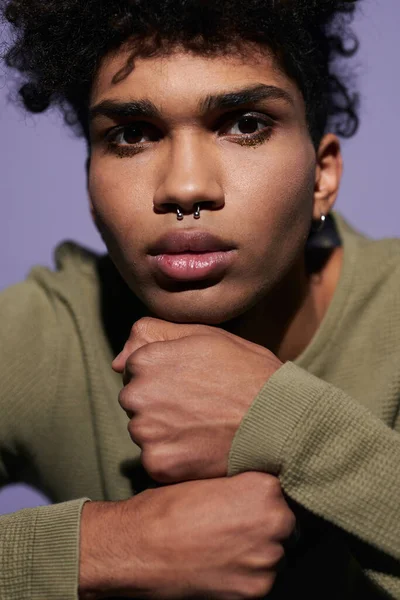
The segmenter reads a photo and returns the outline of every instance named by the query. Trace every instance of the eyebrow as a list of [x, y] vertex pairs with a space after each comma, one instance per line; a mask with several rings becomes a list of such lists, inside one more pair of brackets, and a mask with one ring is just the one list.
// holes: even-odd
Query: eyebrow
[[243, 105], [249, 104], [265, 100], [282, 100], [291, 105], [294, 103], [292, 96], [286, 90], [272, 85], [259, 84], [251, 87], [241, 89], [227, 93], [207, 96], [200, 104], [201, 113], [205, 113], [218, 110], [234, 109]]
[[[234, 109], [244, 105], [266, 100], [282, 100], [293, 106], [293, 98], [288, 92], [281, 88], [274, 86], [262, 84], [258, 84], [247, 88], [243, 88], [235, 91], [207, 96], [199, 102], [199, 108], [202, 115], [220, 110]], [[129, 101], [109, 100], [105, 100], [89, 109], [89, 118], [91, 122], [99, 116], [104, 116], [110, 118], [139, 118], [162, 119], [161, 113], [154, 103], [149, 100], [133, 100]]]
[[143, 117], [155, 119], [161, 117], [161, 113], [151, 101], [147, 100], [139, 100], [124, 102], [116, 100], [105, 100], [89, 109], [89, 120], [92, 121], [99, 116], [103, 116], [111, 118], [118, 118]]

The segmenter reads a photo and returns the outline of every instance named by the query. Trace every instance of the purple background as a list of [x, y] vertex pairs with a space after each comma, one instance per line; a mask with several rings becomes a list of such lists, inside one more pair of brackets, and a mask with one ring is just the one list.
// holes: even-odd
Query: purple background
[[[84, 167], [85, 145], [66, 128], [60, 127], [60, 117], [55, 113], [32, 117], [17, 109], [8, 100], [13, 87], [4, 70], [0, 70], [0, 129], [2, 133], [2, 142], [0, 170], [0, 193], [2, 201], [0, 221], [0, 289], [22, 280], [33, 263], [52, 265], [52, 250], [60, 240], [71, 238], [96, 249], [104, 248], [91, 222], [87, 208]], [[400, 214], [398, 184], [400, 124], [399, 112], [400, 84], [398, 61], [400, 49], [398, 26], [400, 19], [400, 0], [364, 0], [363, 9], [356, 21], [355, 28], [362, 44], [355, 62], [362, 97], [361, 128], [356, 137], [343, 143], [345, 175], [337, 207], [358, 228], [374, 237], [400, 235]], [[0, 514], [46, 502], [45, 498], [22, 486], [11, 486], [0, 491]]]

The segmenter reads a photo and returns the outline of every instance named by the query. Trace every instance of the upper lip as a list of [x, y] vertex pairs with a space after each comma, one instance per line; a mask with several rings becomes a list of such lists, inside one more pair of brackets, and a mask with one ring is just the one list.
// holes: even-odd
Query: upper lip
[[149, 249], [149, 254], [154, 256], [164, 254], [180, 254], [188, 252], [195, 253], [226, 251], [234, 249], [234, 245], [230, 242], [224, 240], [209, 232], [201, 231], [182, 230], [180, 231], [169, 232], [161, 236]]

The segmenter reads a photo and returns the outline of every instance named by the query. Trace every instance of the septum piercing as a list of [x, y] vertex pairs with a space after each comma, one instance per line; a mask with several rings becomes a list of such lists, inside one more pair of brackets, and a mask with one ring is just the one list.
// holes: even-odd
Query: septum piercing
[[[198, 205], [195, 205], [195, 209], [193, 215], [194, 219], [199, 219], [200, 217], [200, 204], [196, 204]], [[183, 213], [178, 205], [176, 208], [177, 220], [181, 221], [184, 217]]]

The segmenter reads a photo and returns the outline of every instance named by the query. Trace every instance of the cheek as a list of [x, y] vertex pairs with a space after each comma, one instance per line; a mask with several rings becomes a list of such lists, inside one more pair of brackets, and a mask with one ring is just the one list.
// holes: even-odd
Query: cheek
[[306, 241], [311, 223], [314, 197], [315, 167], [315, 154], [313, 146], [303, 142], [289, 147], [273, 148], [267, 144], [265, 148], [256, 149], [246, 162], [236, 169], [235, 184], [231, 192], [233, 198], [242, 199], [234, 206], [236, 227], [249, 253], [248, 260], [250, 267], [249, 275], [260, 275], [267, 266], [270, 273], [284, 272], [298, 256]]
[[137, 240], [142, 232], [146, 221], [151, 217], [152, 211], [148, 209], [152, 204], [151, 195], [149, 194], [150, 184], [143, 175], [142, 170], [140, 175], [129, 165], [129, 161], [104, 161], [93, 159], [91, 165], [89, 176], [89, 193], [96, 224], [107, 244], [118, 244], [121, 250], [129, 246], [133, 234]]
[[294, 142], [289, 147], [282, 145], [270, 150], [267, 145], [262, 152], [256, 153], [236, 170], [236, 177], [237, 197], [243, 198], [248, 213], [253, 215], [255, 225], [263, 226], [264, 223], [273, 223], [278, 229], [280, 223], [286, 223], [290, 220], [300, 221], [305, 216], [311, 223], [315, 175], [315, 151], [306, 143], [296, 145]]
[[286, 211], [293, 212], [302, 207], [306, 197], [312, 204], [315, 175], [315, 152], [308, 142], [298, 143], [294, 140], [289, 144], [284, 142], [278, 143], [274, 146], [267, 143], [265, 147], [255, 150], [253, 156], [247, 156], [245, 161], [241, 161], [236, 170], [236, 181], [241, 190], [241, 196], [247, 196], [247, 203], [251, 209], [267, 215], [272, 213], [276, 216]]

